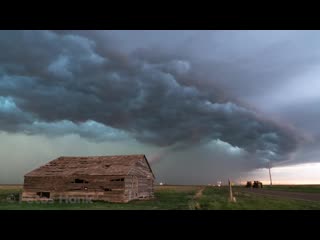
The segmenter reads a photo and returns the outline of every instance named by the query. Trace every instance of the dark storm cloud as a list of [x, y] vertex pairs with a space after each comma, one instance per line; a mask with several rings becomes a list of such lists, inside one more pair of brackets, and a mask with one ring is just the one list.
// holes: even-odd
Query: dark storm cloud
[[318, 31], [215, 31], [212, 37], [213, 41], [209, 41], [211, 45], [204, 43], [206, 47], [201, 53], [204, 58], [209, 58], [210, 61], [200, 62], [195, 66], [202, 75], [202, 80], [199, 84], [199, 88], [204, 89], [209, 89], [213, 86], [222, 88], [227, 95], [232, 95], [253, 103], [263, 96], [267, 95], [265, 100], [258, 107], [265, 107], [268, 103], [268, 99], [272, 94], [273, 91], [277, 90], [291, 81], [291, 79], [302, 74], [307, 71], [313, 66], [317, 66], [320, 61], [320, 50], [318, 46], [320, 35]]
[[[210, 142], [214, 138], [243, 149], [263, 161], [278, 161], [285, 160], [288, 154], [295, 150], [300, 139], [294, 132], [260, 116], [251, 109], [225, 94], [220, 87], [210, 86], [210, 90], [203, 87], [210, 77], [199, 70], [197, 62], [193, 62], [191, 58], [170, 54], [160, 53], [158, 49], [147, 49], [135, 51], [130, 55], [114, 49], [115, 43], [96, 35], [84, 32], [18, 31], [0, 31], [0, 96], [1, 130], [10, 132], [15, 131], [23, 131], [30, 134], [46, 133], [51, 135], [69, 133], [77, 133], [81, 136], [101, 140], [123, 137], [127, 134], [142, 142], [162, 146], [178, 145], [182, 147]], [[226, 74], [225, 78], [232, 79], [239, 72], [230, 70], [229, 76], [226, 70], [220, 74]], [[109, 132], [102, 138], [101, 133], [105, 131]]]

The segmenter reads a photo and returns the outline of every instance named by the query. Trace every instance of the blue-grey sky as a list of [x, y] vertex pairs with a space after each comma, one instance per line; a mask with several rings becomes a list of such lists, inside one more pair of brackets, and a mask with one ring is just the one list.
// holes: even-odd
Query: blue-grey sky
[[318, 162], [320, 131], [318, 120], [320, 116], [320, 80], [320, 31], [0, 31], [0, 183], [21, 182], [24, 173], [56, 157], [63, 155], [97, 155], [145, 153], [150, 161], [158, 180], [174, 183], [206, 183], [229, 177], [236, 178], [245, 172], [264, 167], [270, 162], [275, 167], [296, 164]]

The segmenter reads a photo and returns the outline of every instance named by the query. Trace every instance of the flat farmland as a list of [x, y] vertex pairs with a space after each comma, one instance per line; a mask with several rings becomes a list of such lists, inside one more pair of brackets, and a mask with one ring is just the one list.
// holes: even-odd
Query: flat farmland
[[[300, 210], [320, 210], [320, 200], [319, 185], [273, 186], [269, 188], [265, 187], [262, 189], [247, 189], [242, 186], [233, 186], [233, 193], [236, 198], [236, 202], [228, 202], [229, 192], [228, 187], [174, 185], [155, 186], [155, 198], [150, 200], [137, 200], [126, 203], [92, 202], [76, 202], [70, 203], [55, 201], [52, 203], [30, 203], [20, 202], [19, 199], [22, 189], [22, 185], [0, 185], [0, 209], [11, 210], [83, 210]], [[296, 199], [298, 194], [307, 198]]]

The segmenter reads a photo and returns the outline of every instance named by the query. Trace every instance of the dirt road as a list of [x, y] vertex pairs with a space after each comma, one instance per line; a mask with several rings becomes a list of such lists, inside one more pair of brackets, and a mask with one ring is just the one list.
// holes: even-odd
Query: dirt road
[[198, 199], [201, 198], [203, 190], [205, 189], [203, 188], [201, 188], [195, 195], [194, 199]]
[[190, 210], [194, 210], [201, 209], [201, 207], [198, 201], [197, 200], [201, 198], [203, 190], [206, 188], [204, 187], [200, 189], [196, 192], [196, 193], [192, 199], [189, 203], [189, 208]]
[[237, 191], [246, 192], [251, 193], [268, 196], [279, 197], [291, 199], [300, 200], [319, 201], [320, 201], [320, 193], [308, 193], [298, 192], [280, 191], [276, 190], [256, 189], [251, 189], [244, 188], [240, 189], [235, 190]]

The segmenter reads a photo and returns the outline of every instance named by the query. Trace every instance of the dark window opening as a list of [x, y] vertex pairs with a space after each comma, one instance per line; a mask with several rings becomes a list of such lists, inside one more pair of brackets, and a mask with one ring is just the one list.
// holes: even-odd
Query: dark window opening
[[50, 192], [37, 192], [37, 194], [39, 197], [46, 198], [50, 198]]
[[103, 187], [104, 186], [101, 186], [99, 187], [105, 191], [112, 191], [112, 189]]
[[73, 183], [90, 183], [88, 181], [81, 179], [75, 179], [75, 180], [71, 182]]
[[105, 168], [109, 168], [111, 166], [109, 165], [104, 165]]
[[124, 178], [120, 178], [118, 179], [111, 179], [111, 181], [124, 181]]

